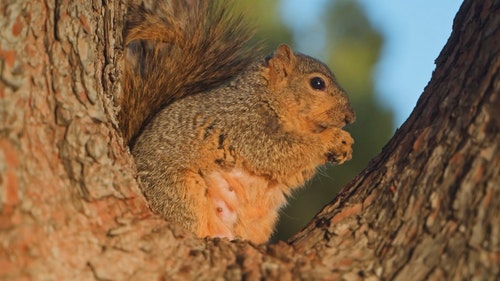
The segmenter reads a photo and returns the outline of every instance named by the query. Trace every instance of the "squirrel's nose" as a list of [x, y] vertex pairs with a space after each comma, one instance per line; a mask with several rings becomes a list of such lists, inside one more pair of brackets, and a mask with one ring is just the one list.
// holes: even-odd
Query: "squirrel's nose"
[[345, 122], [346, 124], [350, 124], [354, 122], [356, 118], [355, 114], [353, 110], [350, 105], [347, 105], [345, 116]]

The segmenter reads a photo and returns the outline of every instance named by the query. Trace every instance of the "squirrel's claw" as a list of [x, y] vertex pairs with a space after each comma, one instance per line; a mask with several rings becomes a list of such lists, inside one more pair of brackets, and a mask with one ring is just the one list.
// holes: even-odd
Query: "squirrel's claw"
[[341, 130], [337, 130], [334, 139], [336, 140], [334, 147], [331, 147], [329, 151], [325, 155], [327, 162], [334, 164], [341, 164], [351, 159], [352, 157], [352, 145], [354, 141], [348, 132]]
[[332, 151], [326, 153], [327, 162], [331, 163], [332, 164], [341, 164], [351, 159], [352, 157], [352, 151], [350, 148], [349, 151], [338, 152]]

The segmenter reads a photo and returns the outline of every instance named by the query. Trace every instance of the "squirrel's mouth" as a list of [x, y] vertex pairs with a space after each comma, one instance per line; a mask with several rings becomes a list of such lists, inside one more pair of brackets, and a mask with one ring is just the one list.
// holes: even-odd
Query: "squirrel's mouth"
[[316, 129], [315, 132], [320, 133], [329, 128], [340, 128], [340, 129], [346, 126], [348, 124], [344, 121], [340, 121], [336, 122], [331, 121], [333, 122], [317, 122], [315, 125]]

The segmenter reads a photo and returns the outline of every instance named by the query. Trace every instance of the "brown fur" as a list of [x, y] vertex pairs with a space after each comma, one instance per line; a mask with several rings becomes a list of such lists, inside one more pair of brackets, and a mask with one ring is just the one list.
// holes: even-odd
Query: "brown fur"
[[[352, 137], [340, 128], [354, 121], [354, 115], [346, 95], [328, 68], [319, 61], [301, 54], [295, 54], [287, 45], [281, 45], [269, 59], [255, 59], [242, 47], [248, 39], [247, 33], [240, 30], [241, 22], [227, 17], [222, 6], [211, 7], [204, 0], [194, 9], [181, 0], [174, 0], [153, 12], [137, 7], [131, 10], [131, 18], [126, 34], [126, 42], [137, 60], [126, 65], [125, 95], [122, 102], [121, 122], [124, 136], [129, 140], [138, 133], [132, 148], [144, 193], [154, 211], [171, 221], [178, 222], [202, 237], [206, 236], [250, 239], [255, 242], [265, 242], [273, 231], [279, 210], [292, 190], [301, 186], [314, 175], [317, 167], [329, 161], [340, 164], [351, 158]], [[322, 78], [325, 88], [316, 89], [311, 86], [311, 78]], [[198, 30], [188, 34], [185, 30]], [[217, 36], [209, 35], [212, 30]]]
[[231, 16], [226, 6], [215, 1], [194, 1], [180, 0], [166, 1], [158, 1], [151, 11], [143, 6], [130, 6], [128, 13], [128, 19], [124, 30], [125, 44], [127, 45], [126, 62], [124, 69], [123, 95], [120, 100], [119, 122], [125, 141], [133, 143], [134, 138], [146, 122], [160, 110], [171, 102], [186, 95], [204, 91], [219, 86], [245, 69], [260, 53], [260, 47], [249, 43], [252, 33], [250, 29], [242, 24], [241, 18]]

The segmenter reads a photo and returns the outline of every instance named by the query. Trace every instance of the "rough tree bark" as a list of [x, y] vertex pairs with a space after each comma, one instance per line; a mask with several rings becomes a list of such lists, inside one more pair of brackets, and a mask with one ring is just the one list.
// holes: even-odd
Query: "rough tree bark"
[[255, 279], [406, 280], [496, 280], [500, 279], [500, 101], [499, 97], [500, 85], [500, 3], [495, 0], [466, 0], [457, 15], [451, 37], [437, 61], [437, 68], [411, 116], [377, 158], [357, 177], [302, 231], [289, 241], [271, 245], [254, 245], [241, 240], [232, 242], [218, 239], [198, 239], [183, 229], [163, 221], [150, 213], [135, 181], [132, 161], [116, 130], [116, 109], [112, 101], [120, 92], [121, 30], [125, 8], [123, 1], [7, 1], [0, 2], [0, 192], [0, 279], [5, 280], [176, 280]]

